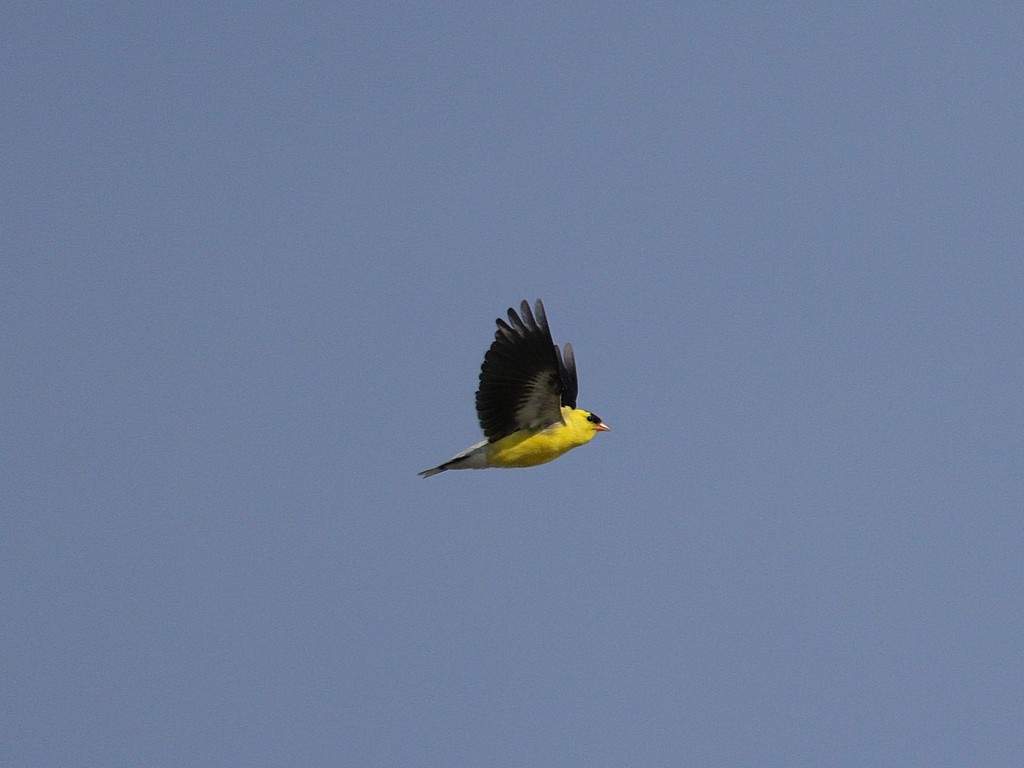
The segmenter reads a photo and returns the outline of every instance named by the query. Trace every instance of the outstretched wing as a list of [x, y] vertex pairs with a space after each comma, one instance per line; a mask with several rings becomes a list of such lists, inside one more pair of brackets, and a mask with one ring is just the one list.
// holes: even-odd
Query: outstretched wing
[[561, 404], [575, 409], [578, 395], [578, 381], [573, 349], [571, 343], [566, 343], [564, 347], [564, 361], [563, 354], [555, 344], [555, 350], [558, 357], [560, 376], [562, 385]]
[[517, 431], [527, 429], [540, 429], [562, 421], [560, 408], [568, 394], [574, 406], [576, 394], [575, 366], [570, 344], [566, 346], [565, 363], [552, 340], [542, 302], [537, 300], [534, 314], [525, 300], [521, 305], [521, 318], [511, 307], [508, 311], [508, 322], [498, 318], [495, 339], [485, 356], [480, 375], [480, 385], [475, 397], [480, 426], [489, 442], [493, 442]]

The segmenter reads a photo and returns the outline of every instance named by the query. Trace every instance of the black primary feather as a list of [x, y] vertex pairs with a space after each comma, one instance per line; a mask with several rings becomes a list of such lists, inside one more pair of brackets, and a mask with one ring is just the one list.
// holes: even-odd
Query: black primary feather
[[562, 352], [555, 344], [555, 349], [559, 364], [559, 368], [562, 385], [561, 401], [563, 405], [575, 409], [578, 395], [578, 381], [573, 349], [571, 343], [565, 343], [564, 348], [564, 361]]
[[521, 317], [511, 307], [508, 311], [508, 322], [498, 318], [495, 339], [486, 354], [481, 368], [479, 389], [476, 394], [476, 406], [481, 427], [489, 442], [493, 442], [522, 429], [539, 429], [561, 421], [560, 405], [575, 405], [577, 385], [574, 361], [570, 345], [566, 345], [566, 363], [553, 342], [542, 302], [537, 300], [534, 314], [525, 300], [520, 305]]

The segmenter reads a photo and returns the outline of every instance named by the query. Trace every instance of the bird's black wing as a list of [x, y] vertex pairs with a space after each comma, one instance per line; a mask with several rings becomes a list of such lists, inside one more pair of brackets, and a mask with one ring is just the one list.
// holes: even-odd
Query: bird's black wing
[[493, 442], [517, 431], [527, 429], [540, 429], [562, 421], [560, 406], [564, 402], [565, 380], [569, 378], [575, 383], [575, 371], [571, 349], [567, 344], [566, 357], [573, 373], [568, 377], [559, 353], [552, 340], [542, 302], [537, 300], [534, 314], [525, 300], [521, 305], [522, 318], [511, 307], [508, 311], [508, 322], [498, 318], [495, 339], [485, 356], [480, 375], [480, 384], [476, 396], [476, 405], [481, 428], [489, 441]]
[[578, 395], [578, 381], [573, 349], [571, 343], [566, 343], [564, 347], [564, 360], [563, 354], [556, 345], [555, 350], [558, 357], [560, 376], [562, 385], [561, 404], [575, 409]]

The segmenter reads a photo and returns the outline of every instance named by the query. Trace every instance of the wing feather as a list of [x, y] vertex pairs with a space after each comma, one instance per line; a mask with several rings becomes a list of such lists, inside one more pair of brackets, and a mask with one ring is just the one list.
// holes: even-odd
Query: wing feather
[[562, 384], [562, 391], [561, 398], [562, 404], [572, 408], [576, 408], [578, 393], [578, 381], [573, 348], [571, 343], [565, 343], [564, 348], [564, 360], [563, 353], [556, 345], [555, 349], [558, 359], [560, 376]]
[[566, 346], [566, 364], [553, 342], [542, 302], [538, 299], [533, 312], [525, 300], [520, 305], [521, 317], [511, 307], [508, 311], [508, 321], [498, 318], [494, 341], [485, 356], [480, 375], [480, 385], [475, 397], [480, 426], [489, 442], [493, 442], [519, 430], [543, 428], [562, 421], [560, 406], [567, 401], [565, 395], [571, 393], [571, 401], [575, 403], [575, 367], [570, 344]]

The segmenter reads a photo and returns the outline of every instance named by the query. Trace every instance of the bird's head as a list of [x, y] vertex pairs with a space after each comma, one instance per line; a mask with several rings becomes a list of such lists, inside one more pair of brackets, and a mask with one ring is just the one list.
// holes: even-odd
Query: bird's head
[[587, 412], [586, 420], [592, 427], [595, 432], [606, 431], [610, 431], [610, 428], [604, 424], [600, 418], [595, 413]]

